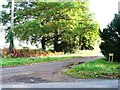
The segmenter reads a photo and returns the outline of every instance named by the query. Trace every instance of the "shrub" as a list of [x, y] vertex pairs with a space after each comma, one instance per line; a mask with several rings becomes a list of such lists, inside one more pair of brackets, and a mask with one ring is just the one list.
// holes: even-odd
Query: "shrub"
[[102, 52], [104, 56], [108, 58], [109, 57], [109, 53], [114, 53], [114, 61], [120, 61], [120, 14], [116, 14], [114, 18], [111, 23], [106, 27], [108, 28], [103, 29], [103, 32], [100, 31], [100, 35], [102, 40], [102, 42], [100, 46]]
[[9, 49], [8, 48], [4, 48], [3, 51], [3, 56], [4, 58], [11, 57], [32, 57], [45, 56], [50, 56], [61, 55], [64, 53], [60, 52], [44, 52], [46, 51], [43, 52], [42, 53], [40, 49], [25, 49], [27, 48], [21, 49], [15, 49], [14, 47], [13, 52], [13, 54], [9, 53]]

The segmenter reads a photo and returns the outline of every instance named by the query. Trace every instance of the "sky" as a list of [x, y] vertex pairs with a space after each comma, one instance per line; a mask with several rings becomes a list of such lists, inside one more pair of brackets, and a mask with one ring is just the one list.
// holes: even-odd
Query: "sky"
[[[118, 1], [120, 1], [120, 0], [90, 0], [90, 8], [91, 12], [95, 13], [95, 17], [99, 24], [100, 24], [101, 28], [105, 28], [108, 23], [110, 23], [114, 16], [114, 14], [118, 12]], [[0, 7], [2, 3], [6, 3], [6, 0], [0, 0], [1, 4], [0, 2]], [[1, 7], [0, 9], [1, 11]]]
[[[114, 14], [117, 13], [118, 13], [118, 1], [120, 1], [120, 0], [90, 0], [90, 8], [91, 12], [95, 14], [95, 17], [99, 24], [100, 24], [101, 28], [102, 29], [106, 27], [112, 20], [114, 18]], [[4, 41], [3, 42], [2, 45], [3, 43], [2, 47], [3, 46], [5, 42], [4, 35], [5, 34], [1, 34], [1, 29], [0, 32], [0, 40]], [[2, 4], [2, 3], [6, 3], [5, 0], [0, 0], [1, 4], [0, 2], [0, 8]], [[1, 7], [0, 10], [1, 12]]]
[[100, 24], [101, 28], [102, 29], [106, 27], [106, 24], [107, 26], [109, 22], [110, 23], [114, 17], [114, 14], [117, 13], [118, 13], [118, 3], [120, 0], [90, 0], [90, 6], [91, 12], [95, 13], [95, 17], [99, 24]]

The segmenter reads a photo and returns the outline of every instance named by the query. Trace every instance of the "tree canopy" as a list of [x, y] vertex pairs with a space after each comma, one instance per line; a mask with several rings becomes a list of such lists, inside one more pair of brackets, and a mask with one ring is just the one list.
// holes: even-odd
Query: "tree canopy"
[[112, 20], [110, 24], [108, 24], [107, 28], [104, 28], [102, 33], [102, 31], [100, 31], [100, 35], [102, 40], [102, 42], [100, 46], [101, 49], [103, 54], [108, 58], [109, 58], [109, 53], [113, 53], [114, 55], [114, 61], [119, 61], [120, 59], [120, 55], [119, 57], [120, 53], [120, 12], [119, 14], [115, 14], [115, 16], [113, 20]]
[[[32, 43], [38, 45], [35, 43], [40, 42], [41, 42], [42, 46], [43, 51], [44, 50], [46, 49], [46, 45], [53, 45], [54, 51], [66, 51], [64, 52], [70, 51], [74, 51], [72, 50], [76, 48], [85, 49], [93, 49], [95, 41], [99, 38], [98, 31], [99, 26], [97, 22], [96, 22], [92, 13], [90, 12], [89, 7], [89, 2], [87, 1], [82, 1], [80, 2], [32, 2], [28, 3], [28, 2], [15, 3], [15, 19], [14, 36], [24, 41], [29, 41]], [[7, 18], [10, 18], [10, 12], [3, 11], [2, 18], [3, 24], [5, 25], [11, 21]], [[11, 4], [9, 2], [8, 5], [4, 5], [3, 7], [6, 8], [11, 7]], [[9, 32], [9, 27], [7, 29]]]

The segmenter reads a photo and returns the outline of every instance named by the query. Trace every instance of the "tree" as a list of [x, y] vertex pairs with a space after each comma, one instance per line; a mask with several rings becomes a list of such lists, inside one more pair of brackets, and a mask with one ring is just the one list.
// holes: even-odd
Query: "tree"
[[[14, 35], [21, 40], [25, 41], [29, 41], [32, 43], [36, 44], [37, 42], [41, 42], [43, 50], [45, 50], [45, 45], [48, 44], [53, 44], [54, 50], [55, 51], [66, 51], [64, 52], [71, 51], [84, 43], [88, 48], [84, 48], [87, 49], [91, 49], [88, 47], [91, 47], [93, 43], [90, 42], [95, 41], [93, 40], [97, 39], [97, 37], [93, 37], [99, 33], [96, 33], [98, 29], [97, 30], [97, 25], [95, 21], [94, 20], [93, 16], [92, 16], [88, 7], [88, 1], [86, 0], [85, 1], [79, 2], [60, 2], [62, 3], [56, 2], [46, 2], [28, 3], [16, 3], [15, 6], [15, 22]], [[7, 13], [6, 12], [3, 16], [7, 15]], [[6, 20], [7, 23], [10, 20]], [[80, 37], [82, 36], [82, 40]], [[86, 39], [83, 40], [83, 37], [84, 38]], [[8, 17], [10, 17], [9, 14]], [[3, 19], [5, 18], [4, 16]]]
[[[13, 53], [14, 44], [13, 33], [13, 28], [14, 24], [13, 26], [14, 22], [13, 18], [14, 16], [14, 2], [12, 1], [11, 16], [11, 28], [9, 30], [8, 35], [9, 37], [8, 38], [10, 43], [9, 48], [9, 53]], [[8, 6], [9, 6], [9, 5], [8, 4]], [[5, 16], [5, 18], [6, 18], [6, 17]]]
[[[43, 48], [44, 48], [45, 42], [52, 39], [52, 40], [54, 43], [54, 49], [55, 51], [59, 51], [58, 49], [59, 45], [58, 42], [62, 34], [67, 31], [71, 31], [69, 30], [75, 27], [72, 26], [74, 25], [73, 21], [75, 22], [76, 20], [70, 18], [70, 17], [74, 18], [72, 17], [74, 16], [69, 14], [74, 14], [73, 10], [74, 11], [78, 10], [77, 9], [75, 6], [75, 3], [57, 3], [59, 2], [49, 3], [43, 2], [41, 3], [37, 3], [36, 6], [33, 6], [36, 8], [30, 9], [35, 12], [30, 15], [34, 16], [32, 17], [38, 21], [36, 22], [40, 24], [39, 25], [42, 29], [40, 30], [44, 31], [44, 32], [41, 37], [42, 37], [41, 40]], [[32, 28], [30, 27], [26, 27], [22, 26], [24, 24], [25, 24], [28, 26], [30, 26], [26, 24], [29, 22], [25, 23], [22, 24], [22, 25], [18, 25], [21, 27], [18, 29], [18, 27], [16, 27], [15, 32], [19, 38], [21, 36], [21, 40], [23, 40], [24, 35], [20, 35], [18, 34], [21, 33], [22, 27], [24, 31], [22, 33], [26, 32], [25, 31], [24, 27], [25, 28], [27, 29], [26, 31], [29, 29], [27, 28]], [[27, 38], [29, 38], [31, 35], [27, 37], [27, 36], [26, 34], [26, 40], [28, 40]], [[35, 35], [34, 31], [35, 31], [33, 27], [33, 32], [31, 32]], [[19, 14], [23, 12], [23, 11], [19, 11]], [[24, 13], [26, 13], [29, 11], [25, 11]], [[20, 28], [20, 32], [19, 32], [19, 30]], [[40, 31], [39, 29], [38, 32]], [[38, 36], [37, 34], [36, 37]], [[49, 8], [49, 12], [48, 10]], [[17, 31], [18, 33], [16, 33]], [[44, 7], [46, 8], [43, 8]]]
[[94, 47], [96, 41], [98, 40], [99, 36], [99, 29], [100, 27], [96, 20], [95, 21], [94, 14], [90, 12], [90, 10], [88, 6], [89, 6], [89, 2], [82, 2], [81, 9], [82, 7], [81, 18], [78, 22], [76, 29], [76, 33], [78, 40], [77, 42], [79, 47], [81, 50], [85, 49], [92, 50]]
[[[14, 13], [16, 15], [16, 11], [26, 9], [25, 6], [26, 8], [26, 2], [18, 3], [16, 3], [14, 4], [14, 2], [10, 2], [9, 1], [7, 5], [4, 5], [2, 6], [4, 10], [2, 12], [2, 16], [0, 18], [2, 18], [2, 24], [7, 27], [6, 30], [7, 35], [6, 36], [6, 41], [10, 43], [9, 48], [9, 52], [12, 53], [13, 53], [14, 43], [14, 37], [13, 26], [13, 22], [14, 24], [15, 25], [19, 24], [23, 21], [19, 20], [24, 18], [22, 16], [21, 14], [19, 15], [17, 15], [17, 17], [14, 17]], [[12, 3], [15, 5], [12, 7]], [[16, 6], [20, 5], [19, 6], [19, 7]], [[29, 8], [28, 5], [27, 8]], [[11, 24], [11, 25], [8, 24], [12, 23]], [[15, 6], [15, 8], [13, 7]], [[12, 8], [11, 10], [11, 6]], [[15, 9], [15, 13], [14, 12]]]
[[115, 16], [113, 20], [112, 20], [110, 24], [108, 24], [107, 28], [103, 29], [103, 31], [100, 31], [100, 35], [102, 40], [102, 42], [100, 46], [101, 50], [105, 57], [109, 58], [109, 53], [114, 53], [114, 61], [120, 61], [120, 55], [119, 57], [120, 53], [120, 12], [119, 14], [115, 14]]

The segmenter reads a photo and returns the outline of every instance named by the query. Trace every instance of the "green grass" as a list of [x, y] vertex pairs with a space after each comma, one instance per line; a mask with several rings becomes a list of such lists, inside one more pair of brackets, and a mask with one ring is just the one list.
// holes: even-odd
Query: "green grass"
[[120, 72], [119, 74], [120, 70], [120, 64], [116, 63], [113, 63], [105, 61], [105, 59], [98, 59], [98, 60], [90, 62], [85, 63], [78, 66], [76, 66], [64, 72], [66, 74], [72, 76], [70, 77], [81, 78], [104, 78], [108, 79], [106, 78], [110, 79], [112, 79], [119, 78], [120, 76]]
[[73, 57], [43, 57], [41, 58], [37, 58], [33, 59], [29, 58], [3, 58], [1, 63], [0, 61], [0, 63], [2, 66], [3, 67], [12, 67], [24, 65], [28, 65], [37, 63], [46, 62], [57, 61], [64, 60], [72, 58], [75, 58]]

